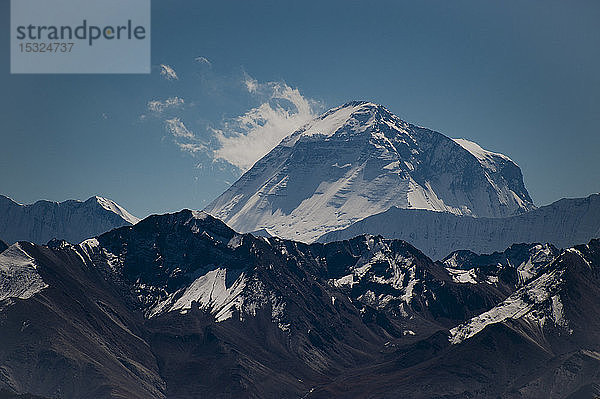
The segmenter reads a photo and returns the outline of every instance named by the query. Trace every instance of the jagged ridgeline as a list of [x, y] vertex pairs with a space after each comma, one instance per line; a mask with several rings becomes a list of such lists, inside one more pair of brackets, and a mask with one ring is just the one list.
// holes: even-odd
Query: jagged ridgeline
[[592, 397], [600, 380], [600, 289], [600, 240], [564, 250], [541, 244], [515, 245], [503, 252], [484, 256], [465, 251], [453, 252], [442, 262], [434, 262], [408, 242], [363, 235], [348, 241], [309, 244], [237, 233], [204, 212], [186, 211], [149, 217], [134, 225], [122, 227], [76, 245], [54, 240], [46, 247], [20, 241], [0, 253], [0, 392], [32, 394], [42, 398], [149, 398], [236, 397], [375, 398], [496, 397], [533, 397], [550, 391], [555, 398]]

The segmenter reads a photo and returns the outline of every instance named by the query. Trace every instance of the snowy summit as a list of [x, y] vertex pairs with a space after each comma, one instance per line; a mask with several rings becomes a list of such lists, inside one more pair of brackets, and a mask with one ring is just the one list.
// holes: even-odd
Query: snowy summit
[[509, 157], [482, 149], [479, 145], [463, 139], [454, 140], [434, 131], [405, 122], [384, 107], [373, 103], [356, 101], [331, 109], [291, 134], [243, 175], [237, 182], [204, 210], [241, 232], [264, 230], [281, 237], [310, 242], [325, 233], [345, 227], [359, 220], [394, 207], [431, 210], [480, 217], [503, 217], [522, 213], [535, 208], [525, 187], [519, 167]]

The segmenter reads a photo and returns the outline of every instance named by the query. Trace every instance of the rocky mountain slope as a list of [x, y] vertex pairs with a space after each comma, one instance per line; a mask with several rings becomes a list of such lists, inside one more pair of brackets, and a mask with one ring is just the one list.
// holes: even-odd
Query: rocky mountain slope
[[597, 305], [600, 252], [600, 241], [594, 240], [588, 244], [577, 246], [564, 251], [541, 271], [539, 275], [493, 308], [451, 329], [448, 347], [444, 343], [445, 336], [433, 336], [417, 344], [400, 348], [380, 364], [352, 372], [318, 388], [306, 397], [317, 398], [350, 396], [354, 397], [461, 398], [596, 398], [599, 391], [600, 365], [599, 343], [600, 311]]
[[477, 218], [455, 215], [444, 212], [431, 212], [393, 208], [382, 213], [365, 218], [342, 230], [330, 232], [318, 239], [323, 242], [342, 240], [362, 234], [379, 234], [386, 237], [406, 240], [422, 250], [433, 259], [441, 259], [453, 250], [466, 249], [481, 253], [500, 251], [513, 243], [532, 242], [547, 242], [559, 247], [564, 248], [595, 238], [600, 238], [600, 194], [593, 194], [586, 198], [564, 199], [520, 215], [504, 218]]
[[43, 244], [54, 238], [62, 239], [76, 243], [114, 228], [137, 223], [139, 219], [133, 216], [113, 201], [98, 196], [92, 197], [85, 201], [68, 200], [60, 203], [42, 200], [32, 204], [25, 205], [19, 204], [6, 196], [0, 195], [0, 237], [7, 242], [11, 243], [21, 240]]
[[55, 240], [45, 247], [23, 242], [12, 245], [0, 255], [0, 392], [27, 393], [40, 397], [81, 398], [87, 397], [170, 398], [217, 397], [227, 398], [328, 397], [410, 398], [453, 397], [586, 397], [600, 382], [599, 290], [600, 244], [598, 240], [563, 251], [540, 244], [514, 246], [501, 253], [485, 256], [457, 251], [442, 262], [434, 262], [407, 242], [363, 235], [348, 241], [310, 244], [237, 233], [204, 212], [184, 211], [173, 214], [153, 216], [75, 245]]
[[330, 231], [340, 229], [368, 216], [383, 212], [393, 207], [405, 209], [423, 209], [482, 217], [503, 217], [522, 213], [535, 208], [525, 187], [519, 167], [506, 156], [490, 152], [467, 140], [454, 140], [434, 131], [404, 122], [382, 106], [367, 102], [351, 102], [328, 111], [289, 136], [258, 162], [224, 193], [204, 210], [241, 232], [264, 231], [275, 236], [309, 242]]

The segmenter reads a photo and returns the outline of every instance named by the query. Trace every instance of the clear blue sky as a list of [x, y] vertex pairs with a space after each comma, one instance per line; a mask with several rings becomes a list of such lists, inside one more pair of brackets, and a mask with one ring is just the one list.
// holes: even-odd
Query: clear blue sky
[[[537, 205], [547, 204], [563, 197], [577, 197], [600, 191], [600, 2], [594, 1], [371, 1], [229, 1], [165, 0], [152, 2], [152, 75], [9, 75], [9, 0], [1, 0], [0, 73], [0, 192], [26, 204], [41, 198], [53, 200], [84, 199], [96, 193], [113, 199], [138, 216], [187, 208], [201, 209], [236, 179], [240, 172], [223, 161], [214, 162], [215, 128], [227, 132], [232, 119], [261, 104], [269, 94], [250, 93], [243, 84], [251, 78], [264, 88], [271, 82], [283, 82], [326, 109], [357, 98], [381, 103], [407, 121], [437, 130], [451, 137], [465, 137], [490, 150], [507, 154], [522, 167], [526, 185]], [[193, 154], [180, 150], [173, 132], [193, 135], [204, 149]], [[160, 64], [171, 66], [179, 78], [169, 80], [161, 72]], [[150, 101], [161, 101], [162, 112], [148, 110]], [[170, 108], [164, 105], [167, 98], [175, 99]], [[185, 125], [167, 125], [168, 119]]]

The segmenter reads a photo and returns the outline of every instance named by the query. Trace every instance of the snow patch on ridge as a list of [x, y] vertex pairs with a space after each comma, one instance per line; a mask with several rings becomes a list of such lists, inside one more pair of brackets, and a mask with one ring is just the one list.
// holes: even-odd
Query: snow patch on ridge
[[243, 298], [241, 294], [246, 284], [246, 279], [244, 273], [240, 274], [230, 287], [226, 287], [226, 281], [227, 269], [217, 268], [196, 279], [193, 283], [186, 288], [170, 295], [169, 297], [155, 306], [150, 312], [149, 317], [168, 312], [177, 310], [184, 314], [191, 309], [194, 302], [202, 309], [208, 311], [215, 316], [216, 322], [221, 322], [230, 318], [235, 309], [240, 309], [243, 302]]
[[457, 283], [464, 283], [477, 284], [477, 275], [474, 269], [466, 270], [457, 269], [446, 267], [446, 269], [449, 273], [453, 281]]
[[580, 257], [589, 268], [592, 269], [592, 268], [591, 264], [579, 250], [575, 248], [568, 248], [567, 251], [575, 254]]
[[450, 330], [450, 335], [449, 339], [452, 344], [458, 344], [476, 335], [489, 325], [503, 322], [508, 319], [518, 319], [525, 316], [543, 325], [546, 319], [544, 309], [537, 313], [531, 311], [548, 301], [549, 312], [556, 324], [560, 326], [567, 326], [562, 311], [562, 305], [558, 299], [557, 292], [562, 281], [561, 277], [565, 270], [555, 270], [543, 274], [532, 282], [516, 291], [505, 300], [495, 307]]
[[330, 280], [330, 283], [337, 288], [346, 287], [352, 288], [352, 286], [357, 283], [354, 280], [354, 274], [349, 274], [344, 276], [337, 279], [334, 279]]
[[197, 220], [205, 220], [209, 215], [205, 212], [204, 211], [192, 210], [191, 213], [192, 213], [192, 217]]
[[0, 301], [9, 298], [29, 299], [37, 293], [48, 287], [48, 286], [37, 271], [37, 266], [33, 258], [26, 253], [21, 247], [17, 242], [0, 254]]

